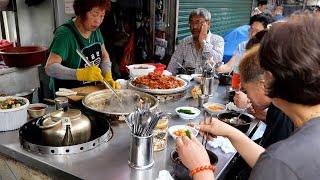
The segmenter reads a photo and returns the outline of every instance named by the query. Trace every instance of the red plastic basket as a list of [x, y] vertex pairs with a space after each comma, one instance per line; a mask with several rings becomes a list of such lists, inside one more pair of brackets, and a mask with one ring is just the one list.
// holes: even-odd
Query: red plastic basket
[[154, 65], [156, 67], [154, 71], [154, 72], [162, 74], [166, 67], [166, 65], [159, 63], [149, 63], [147, 64]]

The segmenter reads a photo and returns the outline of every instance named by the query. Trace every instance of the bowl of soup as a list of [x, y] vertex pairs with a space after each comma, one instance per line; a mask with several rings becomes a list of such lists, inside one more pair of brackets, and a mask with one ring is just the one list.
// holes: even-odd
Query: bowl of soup
[[31, 119], [34, 119], [42, 116], [45, 115], [48, 107], [48, 105], [41, 103], [36, 103], [34, 104], [30, 104], [27, 109], [28, 114]]
[[245, 114], [241, 114], [238, 112], [226, 112], [217, 115], [218, 119], [238, 129], [244, 133], [246, 133], [248, 130], [252, 121], [252, 119], [249, 115]]
[[[175, 151], [172, 151], [170, 157], [173, 164], [174, 173], [174, 177], [178, 179], [185, 180], [192, 180], [192, 177], [189, 176], [189, 172], [188, 168], [184, 165], [183, 164], [179, 158], [179, 154]], [[207, 150], [208, 155], [210, 160], [210, 164], [215, 165], [217, 164], [218, 160], [218, 158], [216, 154], [209, 150]]]

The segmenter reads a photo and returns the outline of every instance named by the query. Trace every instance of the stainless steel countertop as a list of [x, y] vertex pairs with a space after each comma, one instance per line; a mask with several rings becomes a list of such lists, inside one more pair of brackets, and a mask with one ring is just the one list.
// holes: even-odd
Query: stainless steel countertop
[[35, 89], [39, 87], [40, 87], [39, 73], [38, 66], [38, 65], [34, 66], [21, 68], [11, 67], [0, 69], [0, 83], [1, 81], [0, 93], [11, 95], [12, 95], [26, 91], [30, 91], [31, 89]]
[[[71, 179], [130, 179], [134, 180], [153, 179], [157, 178], [160, 170], [167, 170], [172, 174], [173, 168], [170, 158], [170, 153], [175, 149], [175, 141], [170, 137], [168, 137], [168, 145], [166, 149], [162, 151], [154, 153], [154, 157], [155, 163], [153, 167], [147, 170], [136, 170], [132, 169], [128, 166], [129, 150], [129, 130], [124, 122], [123, 124], [112, 126], [114, 134], [113, 138], [108, 143], [104, 143], [92, 150], [76, 154], [66, 155], [44, 155], [31, 153], [23, 149], [20, 145], [18, 131], [4, 132], [0, 133], [0, 153], [4, 155], [8, 156], [29, 166], [35, 168], [56, 179], [66, 178]], [[171, 101], [160, 104], [159, 108], [163, 111], [174, 113], [175, 108], [181, 106], [192, 106], [197, 107], [197, 101], [191, 98], [190, 91], [183, 98], [177, 101]], [[216, 178], [218, 178], [230, 162], [235, 154], [235, 153], [224, 154], [219, 148], [217, 149], [211, 149], [219, 158], [216, 169]], [[211, 101], [223, 103], [227, 103], [227, 100], [224, 86], [219, 87], [214, 97], [208, 100]], [[169, 126], [188, 123], [186, 120], [180, 119], [176, 114], [169, 122]], [[256, 120], [251, 125], [249, 131], [251, 131], [258, 121]], [[192, 121], [197, 123], [203, 115], [203, 114]], [[201, 136], [197, 136], [200, 140]]]

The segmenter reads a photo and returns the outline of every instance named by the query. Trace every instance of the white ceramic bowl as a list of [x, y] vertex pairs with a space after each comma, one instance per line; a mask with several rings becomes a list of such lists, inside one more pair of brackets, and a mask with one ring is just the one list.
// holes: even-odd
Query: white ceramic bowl
[[172, 74], [170, 71], [166, 70], [164, 70], [162, 74], [162, 75], [171, 76]]
[[33, 118], [37, 118], [42, 116], [46, 114], [48, 106], [48, 105], [41, 103], [34, 103], [36, 104], [31, 104], [29, 105], [27, 110], [29, 117]]
[[0, 127], [0, 131], [5, 131], [12, 130], [20, 128], [23, 124], [27, 122], [27, 108], [29, 105], [29, 100], [25, 98], [21, 97], [16, 97], [8, 96], [6, 97], [0, 97], [0, 101], [6, 100], [7, 98], [20, 99], [24, 100], [25, 104], [22, 106], [16, 108], [8, 109], [0, 109], [0, 123], [1, 123]]
[[[180, 118], [187, 120], [190, 120], [195, 118], [200, 115], [200, 112], [202, 112], [198, 109], [193, 107], [185, 106], [183, 107], [179, 107], [175, 109], [176, 113], [178, 114]], [[188, 114], [180, 112], [177, 112], [181, 109], [189, 110], [193, 113], [195, 114]]]
[[128, 89], [128, 81], [124, 79], [118, 79], [115, 81], [121, 85], [121, 89]]
[[203, 78], [202, 74], [193, 74], [191, 75], [196, 82], [200, 84], [202, 80], [202, 76]]
[[148, 64], [134, 64], [132, 65], [127, 66], [128, 70], [129, 69], [130, 76], [133, 77], [141, 76], [149, 74], [150, 72], [154, 72], [155, 68], [155, 66]]
[[175, 135], [175, 132], [179, 130], [188, 130], [193, 134], [196, 136], [197, 136], [198, 132], [195, 128], [185, 125], [175, 125], [170, 127], [169, 127], [168, 131], [171, 136], [175, 139], [177, 138], [177, 135]]
[[[205, 110], [209, 113], [213, 115], [216, 115], [222, 113], [226, 111], [226, 106], [223, 104], [212, 102], [208, 102], [203, 105], [203, 106]], [[221, 107], [221, 110], [215, 110], [208, 108], [212, 106], [216, 106]]]
[[180, 78], [181, 78], [189, 82], [193, 79], [191, 75], [184, 74], [180, 74], [176, 76]]

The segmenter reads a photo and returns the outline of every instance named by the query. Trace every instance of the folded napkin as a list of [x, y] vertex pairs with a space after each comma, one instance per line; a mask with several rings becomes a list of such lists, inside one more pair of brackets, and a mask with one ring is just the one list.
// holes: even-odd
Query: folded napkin
[[241, 112], [245, 112], [247, 110], [245, 109], [239, 108], [232, 102], [228, 102], [230, 103], [226, 104], [226, 109], [230, 110], [231, 111]]
[[232, 153], [236, 152], [236, 150], [233, 146], [229, 139], [221, 136], [216, 136], [218, 137], [211, 141], [208, 141], [208, 145], [214, 148], [216, 148], [220, 147], [223, 152], [226, 153]]
[[159, 175], [157, 179], [155, 180], [174, 180], [170, 174], [167, 170], [161, 170], [159, 173]]

